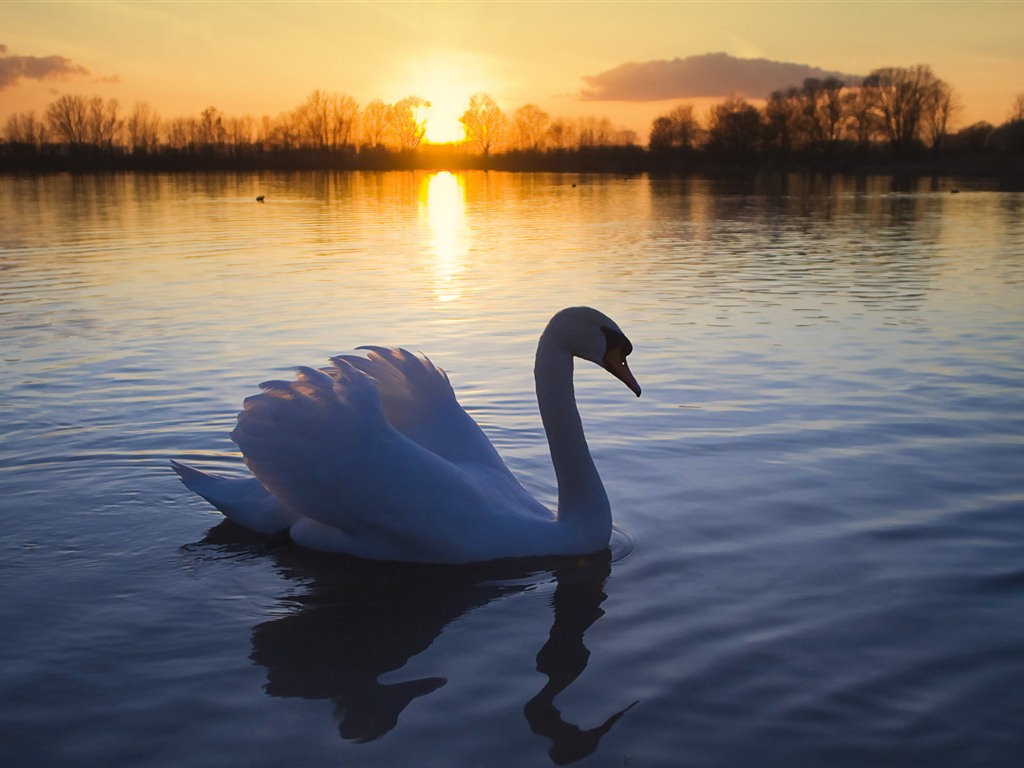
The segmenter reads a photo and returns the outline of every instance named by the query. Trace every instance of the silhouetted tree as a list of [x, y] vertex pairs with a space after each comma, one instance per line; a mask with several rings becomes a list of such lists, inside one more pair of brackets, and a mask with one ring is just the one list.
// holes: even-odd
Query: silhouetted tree
[[692, 104], [684, 104], [678, 106], [665, 115], [655, 119], [649, 139], [649, 147], [653, 150], [662, 150], [672, 148], [687, 151], [694, 149], [699, 143], [701, 135], [701, 129]]
[[309, 94], [304, 102], [295, 110], [294, 117], [302, 145], [310, 147], [321, 148], [328, 146], [330, 133], [329, 100], [328, 94], [320, 90], [316, 89]]
[[30, 112], [15, 113], [9, 116], [4, 125], [3, 136], [6, 141], [12, 144], [17, 144], [38, 149], [47, 141], [48, 135], [47, 127], [44, 121], [36, 117], [35, 112]]
[[802, 148], [805, 138], [803, 134], [801, 117], [800, 92], [797, 87], [791, 85], [788, 89], [773, 91], [766, 102], [764, 113], [764, 142], [766, 146], [773, 148], [784, 158], [789, 156], [794, 149]]
[[360, 117], [360, 123], [362, 143], [371, 147], [383, 147], [390, 128], [391, 108], [381, 100], [376, 99], [369, 102], [364, 109]]
[[763, 126], [760, 112], [743, 98], [735, 96], [731, 96], [712, 108], [709, 116], [708, 135], [709, 148], [724, 159], [743, 161], [751, 160], [760, 144]]
[[547, 138], [547, 134], [551, 119], [548, 113], [533, 104], [526, 104], [515, 111], [513, 118], [515, 128], [516, 144], [520, 149], [537, 150], [542, 148]]
[[579, 147], [599, 147], [613, 145], [612, 136], [614, 129], [608, 118], [587, 115], [579, 118], [577, 122], [577, 141]]
[[995, 126], [986, 121], [980, 121], [957, 131], [949, 140], [950, 148], [973, 155], [981, 155], [990, 149]]
[[227, 144], [236, 156], [251, 147], [255, 139], [256, 130], [254, 118], [250, 115], [226, 118], [224, 125]]
[[349, 144], [353, 136], [358, 104], [352, 97], [342, 94], [325, 92], [318, 89], [310, 93], [302, 104], [294, 112], [293, 119], [301, 145], [316, 148], [336, 148]]
[[134, 152], [151, 152], [156, 150], [159, 140], [160, 118], [147, 101], [138, 101], [134, 105], [131, 113], [126, 120], [129, 146]]
[[810, 78], [805, 79], [800, 92], [804, 129], [807, 133], [811, 144], [826, 153], [830, 153], [840, 138], [844, 114], [842, 95], [844, 83], [836, 78], [831, 77], [826, 79]]
[[507, 140], [509, 128], [509, 122], [502, 110], [489, 94], [480, 93], [472, 96], [468, 107], [459, 120], [464, 127], [467, 141], [486, 157], [497, 147]]
[[202, 111], [196, 129], [195, 143], [208, 148], [225, 144], [227, 134], [224, 124], [224, 114], [214, 106], [210, 106]]
[[349, 145], [354, 143], [359, 112], [358, 102], [352, 97], [344, 94], [336, 93], [330, 95], [329, 104], [329, 145], [336, 148]]
[[864, 79], [862, 86], [869, 95], [874, 109], [880, 120], [880, 124], [896, 153], [901, 156], [907, 156], [921, 138], [922, 130], [929, 119], [928, 112], [936, 102], [935, 93], [946, 84], [936, 77], [928, 65], [916, 65], [908, 68], [888, 67], [875, 70]]
[[114, 99], [104, 101], [101, 97], [95, 96], [88, 101], [87, 132], [87, 142], [97, 148], [101, 148], [108, 151], [119, 144], [124, 123], [119, 114], [120, 109], [118, 101]]
[[1016, 95], [1008, 120], [1009, 121], [1024, 121], [1024, 93], [1020, 93]]
[[873, 137], [881, 131], [880, 121], [874, 109], [874, 101], [871, 89], [863, 86], [849, 90], [842, 96], [843, 107], [846, 118], [846, 133], [855, 143], [859, 151], [862, 155], [867, 149]]
[[648, 146], [651, 151], [663, 151], [671, 148], [673, 143], [672, 121], [666, 116], [660, 116], [653, 121], [649, 138]]
[[959, 109], [959, 100], [950, 86], [941, 80], [937, 80], [929, 90], [924, 117], [924, 132], [930, 145], [935, 153], [941, 152], [946, 142], [951, 118]]
[[549, 146], [555, 149], [562, 150], [567, 149], [576, 145], [577, 141], [575, 126], [568, 120], [564, 118], [556, 118], [552, 122], [547, 131], [547, 142]]
[[425, 119], [422, 115], [422, 107], [429, 107], [429, 102], [417, 96], [410, 96], [399, 101], [391, 108], [390, 123], [390, 132], [394, 137], [398, 148], [405, 151], [414, 150], [420, 145], [425, 134]]
[[993, 131], [990, 144], [1001, 153], [1018, 156], [1024, 156], [1024, 93], [1016, 95], [1009, 118], [1006, 122]]
[[62, 95], [47, 107], [45, 116], [48, 127], [51, 133], [56, 139], [73, 147], [78, 147], [84, 145], [88, 137], [89, 104], [85, 97], [77, 95]]

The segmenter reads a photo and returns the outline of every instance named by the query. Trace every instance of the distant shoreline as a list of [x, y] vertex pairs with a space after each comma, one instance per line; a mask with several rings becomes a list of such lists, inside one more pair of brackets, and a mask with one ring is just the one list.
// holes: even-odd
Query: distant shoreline
[[972, 157], [959, 155], [896, 161], [882, 157], [855, 158], [846, 156], [830, 160], [807, 158], [752, 158], [744, 161], [712, 157], [704, 153], [655, 152], [635, 146], [532, 152], [508, 152], [485, 157], [443, 146], [425, 148], [411, 152], [315, 150], [255, 151], [239, 154], [170, 151], [141, 154], [96, 151], [91, 148], [75, 152], [66, 148], [12, 151], [9, 147], [0, 148], [0, 174], [37, 175], [64, 173], [210, 173], [328, 171], [485, 171], [579, 173], [667, 176], [693, 175], [711, 178], [790, 173], [807, 174], [923, 176], [949, 176], [994, 179], [1007, 189], [1024, 190], [1024, 158], [997, 156]]

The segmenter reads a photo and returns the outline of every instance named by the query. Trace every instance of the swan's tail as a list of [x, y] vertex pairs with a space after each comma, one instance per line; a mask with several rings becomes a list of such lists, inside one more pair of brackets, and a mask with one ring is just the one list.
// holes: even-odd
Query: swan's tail
[[205, 472], [171, 459], [172, 467], [186, 487], [209, 502], [233, 522], [254, 531], [271, 534], [286, 530], [299, 521], [300, 517], [290, 512], [254, 477], [233, 478]]

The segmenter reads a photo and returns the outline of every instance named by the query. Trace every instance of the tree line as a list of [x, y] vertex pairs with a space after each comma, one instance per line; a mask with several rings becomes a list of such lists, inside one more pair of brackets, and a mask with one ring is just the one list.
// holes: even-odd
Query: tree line
[[[197, 115], [163, 119], [147, 101], [136, 102], [126, 113], [117, 100], [64, 94], [48, 105], [41, 117], [32, 112], [15, 113], [6, 120], [0, 133], [0, 156], [10, 158], [78, 158], [99, 162], [120, 159], [186, 161], [190, 158], [206, 161], [300, 160], [333, 160], [335, 164], [368, 164], [411, 161], [410, 154], [423, 153], [430, 103], [414, 95], [390, 104], [376, 99], [361, 107], [351, 95], [315, 90], [297, 107], [273, 117], [230, 116], [212, 105]], [[461, 119], [466, 135], [465, 141], [428, 151], [431, 156], [479, 155], [486, 157], [495, 152], [578, 150], [582, 148], [638, 146], [638, 138], [634, 131], [614, 126], [608, 118], [588, 116], [576, 118], [554, 117], [530, 103], [507, 115], [488, 94], [473, 95]]]
[[137, 102], [126, 112], [115, 99], [62, 94], [39, 117], [31, 111], [10, 115], [0, 133], [0, 169], [92, 168], [198, 168], [297, 167], [382, 168], [436, 165], [531, 170], [699, 171], [763, 167], [852, 170], [879, 163], [953, 160], [982, 167], [1005, 166], [1006, 157], [1014, 158], [1018, 172], [1024, 151], [1024, 93], [1018, 96], [1008, 119], [1000, 127], [980, 122], [951, 133], [950, 124], [961, 107], [958, 95], [926, 65], [879, 68], [857, 83], [812, 78], [772, 93], [761, 108], [736, 95], [724, 99], [701, 118], [692, 103], [683, 103], [653, 120], [645, 149], [636, 133], [601, 117], [555, 118], [533, 103], [506, 112], [488, 94], [473, 95], [460, 119], [466, 139], [446, 146], [424, 145], [430, 104], [416, 95], [390, 104], [374, 99], [362, 107], [349, 95], [315, 90], [297, 107], [273, 117], [229, 116], [212, 105], [196, 115], [164, 119], [147, 101]]
[[741, 97], [731, 97], [712, 107], [705, 121], [698, 120], [692, 104], [683, 104], [654, 120], [649, 138], [650, 151], [675, 162], [684, 162], [702, 153], [716, 160], [740, 163], [771, 161], [785, 165], [840, 165], [875, 160], [918, 161], [945, 156], [1024, 154], [1024, 93], [1017, 96], [1008, 120], [998, 127], [983, 121], [951, 133], [950, 124], [961, 107], [958, 95], [925, 64], [911, 67], [888, 67], [875, 70], [858, 83], [848, 84], [836, 78], [808, 78], [801, 84], [772, 92], [760, 110]]

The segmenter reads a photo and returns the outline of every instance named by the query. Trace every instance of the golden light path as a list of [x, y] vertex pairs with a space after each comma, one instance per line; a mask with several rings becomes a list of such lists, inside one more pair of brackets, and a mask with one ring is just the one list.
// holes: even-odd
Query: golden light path
[[431, 237], [430, 243], [434, 254], [433, 276], [435, 293], [439, 302], [450, 302], [460, 298], [459, 274], [464, 270], [463, 261], [468, 248], [465, 221], [465, 179], [446, 171], [430, 175], [422, 181], [419, 194], [421, 217], [425, 218]]

